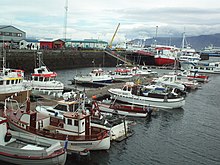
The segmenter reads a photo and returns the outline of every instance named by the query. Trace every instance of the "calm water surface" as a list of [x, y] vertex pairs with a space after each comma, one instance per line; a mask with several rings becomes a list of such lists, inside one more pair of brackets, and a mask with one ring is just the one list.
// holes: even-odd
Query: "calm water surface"
[[[185, 106], [181, 109], [169, 110], [160, 110], [156, 115], [151, 117], [151, 119], [137, 119], [133, 118], [136, 124], [131, 128], [134, 130], [135, 134], [126, 140], [119, 143], [113, 142], [110, 149], [106, 151], [91, 152], [89, 159], [78, 159], [78, 156], [69, 157], [65, 165], [137, 165], [145, 165], [149, 164], [154, 165], [175, 165], [179, 164], [184, 165], [220, 165], [220, 93], [220, 75], [210, 75], [210, 82], [203, 84], [201, 89], [187, 94]], [[86, 68], [82, 69], [68, 70], [57, 71], [58, 75], [58, 79], [65, 83], [66, 85], [70, 83], [68, 80], [72, 79], [75, 74], [82, 72], [90, 73], [91, 68]], [[113, 68], [106, 68], [110, 70]]]

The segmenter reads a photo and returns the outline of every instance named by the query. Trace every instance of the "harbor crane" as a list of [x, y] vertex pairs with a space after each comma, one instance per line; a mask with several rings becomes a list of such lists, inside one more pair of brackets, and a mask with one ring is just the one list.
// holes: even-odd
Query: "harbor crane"
[[115, 31], [109, 44], [109, 48], [112, 48], [112, 44], [118, 30], [120, 25], [120, 23], [118, 23], [118, 25]]

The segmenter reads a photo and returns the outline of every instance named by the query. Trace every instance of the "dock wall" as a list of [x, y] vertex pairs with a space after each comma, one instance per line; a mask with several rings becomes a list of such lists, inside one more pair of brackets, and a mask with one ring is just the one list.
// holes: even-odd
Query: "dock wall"
[[[43, 58], [42, 60], [46, 66], [52, 70], [58, 70], [75, 68], [86, 67], [94, 67], [92, 66], [99, 67], [115, 67], [118, 61], [114, 58], [110, 56], [103, 51], [89, 51], [67, 50], [44, 50], [43, 52], [42, 50]], [[32, 72], [35, 67], [37, 60], [37, 52], [32, 50], [6, 50], [6, 66], [11, 68], [15, 68], [22, 69], [26, 72]]]

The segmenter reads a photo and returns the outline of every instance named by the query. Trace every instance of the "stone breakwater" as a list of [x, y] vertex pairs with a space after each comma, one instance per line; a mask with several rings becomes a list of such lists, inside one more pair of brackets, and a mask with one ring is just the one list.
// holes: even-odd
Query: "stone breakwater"
[[[74, 68], [91, 67], [95, 65], [97, 67], [112, 67], [116, 66], [117, 62], [118, 61], [114, 58], [108, 55], [103, 51], [87, 51], [67, 50], [43, 50], [42, 52], [43, 56], [42, 60], [47, 67], [51, 70], [55, 70], [70, 69]], [[26, 50], [7, 50], [6, 53], [6, 66], [11, 68], [15, 68], [22, 69], [26, 72], [28, 73], [32, 72], [35, 67], [38, 60], [37, 57], [37, 53], [36, 51]]]

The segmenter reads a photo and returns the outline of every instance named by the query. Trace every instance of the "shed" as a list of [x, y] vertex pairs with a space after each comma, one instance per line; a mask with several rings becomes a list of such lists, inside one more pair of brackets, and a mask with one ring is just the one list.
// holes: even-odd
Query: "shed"
[[39, 40], [35, 39], [24, 39], [20, 41], [19, 44], [19, 49], [23, 49], [38, 50], [36, 49], [40, 48], [40, 44]]
[[59, 49], [64, 48], [62, 47], [66, 44], [65, 43], [62, 39], [43, 39], [38, 41], [40, 41], [40, 48], [43, 49]]

